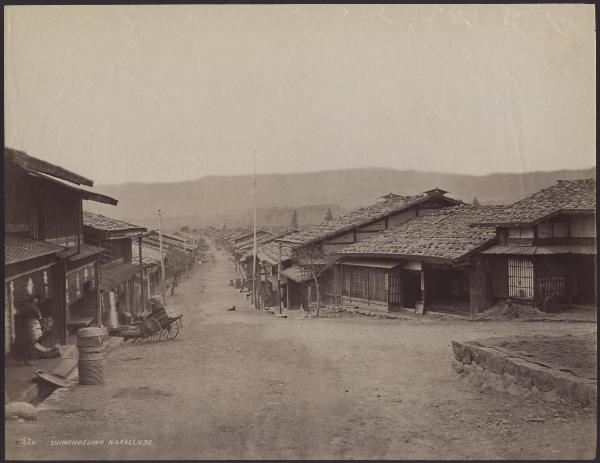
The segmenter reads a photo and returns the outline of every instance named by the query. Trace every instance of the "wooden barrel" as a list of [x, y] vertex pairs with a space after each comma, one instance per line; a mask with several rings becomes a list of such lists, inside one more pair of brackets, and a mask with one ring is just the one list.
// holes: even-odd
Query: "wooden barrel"
[[104, 384], [104, 356], [102, 352], [83, 352], [80, 350], [78, 365], [79, 379], [79, 383], [83, 385], [97, 385]]
[[104, 352], [105, 351], [105, 347], [104, 345], [100, 345], [98, 346], [78, 346], [79, 356], [84, 356], [88, 354]]
[[78, 330], [77, 341], [77, 347], [88, 347], [101, 346], [103, 343], [103, 336], [104, 332], [102, 328], [98, 327], [86, 327]]
[[79, 354], [78, 368], [79, 374], [79, 383], [89, 385], [104, 384], [104, 365], [103, 342], [104, 330], [99, 327], [86, 327], [78, 330], [77, 343]]

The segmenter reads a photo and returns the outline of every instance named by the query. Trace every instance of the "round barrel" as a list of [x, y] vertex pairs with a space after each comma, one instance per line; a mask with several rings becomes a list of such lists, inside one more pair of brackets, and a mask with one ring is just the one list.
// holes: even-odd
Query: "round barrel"
[[81, 352], [81, 349], [78, 363], [79, 383], [85, 385], [95, 385], [104, 384], [104, 357], [103, 353], [95, 352]]
[[79, 356], [80, 357], [87, 355], [85, 354], [95, 353], [99, 353], [104, 352], [104, 347], [103, 345], [99, 345], [97, 346], [78, 346]]
[[78, 330], [77, 341], [77, 346], [91, 347], [94, 346], [101, 346], [103, 342], [103, 332], [102, 328], [98, 327], [86, 327]]

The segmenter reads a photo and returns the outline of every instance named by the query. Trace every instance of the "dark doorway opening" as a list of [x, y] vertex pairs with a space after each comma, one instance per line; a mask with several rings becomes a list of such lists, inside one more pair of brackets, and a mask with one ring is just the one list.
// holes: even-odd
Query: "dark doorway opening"
[[409, 308], [415, 308], [416, 302], [421, 300], [421, 277], [420, 272], [406, 271], [403, 276], [403, 284], [404, 292], [403, 303], [404, 307]]
[[590, 305], [596, 303], [596, 264], [593, 256], [583, 256], [582, 258], [574, 259], [574, 264], [576, 271], [576, 278], [573, 298], [573, 302], [577, 304], [583, 304]]

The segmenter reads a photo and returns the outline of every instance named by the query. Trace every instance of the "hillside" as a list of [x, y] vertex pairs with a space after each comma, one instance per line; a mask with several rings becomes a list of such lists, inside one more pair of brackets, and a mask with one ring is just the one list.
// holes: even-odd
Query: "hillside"
[[[595, 168], [583, 170], [567, 170], [518, 174], [504, 173], [479, 176], [373, 168], [305, 173], [257, 175], [257, 201], [266, 221], [283, 225], [288, 223], [292, 208], [307, 206], [317, 207], [303, 221], [301, 210], [299, 216], [302, 225], [320, 221], [329, 205], [338, 205], [341, 209], [332, 211], [337, 215], [346, 210], [370, 203], [386, 193], [411, 194], [437, 187], [447, 190], [451, 196], [469, 202], [476, 196], [481, 204], [495, 204], [510, 203], [552, 184], [558, 179], [595, 178]], [[199, 226], [222, 226], [225, 221], [231, 225], [246, 225], [251, 220], [253, 203], [252, 176], [207, 176], [194, 181], [155, 184], [133, 183], [114, 185], [99, 185], [93, 189], [119, 199], [119, 206], [113, 207], [87, 201], [84, 207], [89, 210], [132, 221], [154, 223], [156, 210], [160, 208], [164, 214], [165, 224]]]

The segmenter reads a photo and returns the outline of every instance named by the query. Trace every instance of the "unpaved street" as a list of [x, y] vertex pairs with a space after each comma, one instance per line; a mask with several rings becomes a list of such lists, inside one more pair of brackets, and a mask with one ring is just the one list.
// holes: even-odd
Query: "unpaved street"
[[[184, 313], [184, 326], [177, 340], [170, 342], [126, 344], [111, 352], [106, 367], [106, 386], [79, 386], [56, 394], [47, 401], [37, 423], [7, 422], [7, 457], [53, 459], [217, 459], [294, 458], [467, 459], [592, 458], [595, 453], [595, 412], [480, 390], [458, 381], [451, 367], [451, 339], [464, 340], [496, 335], [585, 333], [595, 330], [594, 324], [441, 321], [437, 320], [383, 320], [367, 318], [304, 319], [293, 315], [284, 320], [251, 308], [242, 295], [227, 285], [234, 276], [233, 265], [224, 254], [217, 254], [216, 262], [202, 264], [178, 287], [178, 294], [169, 299]], [[103, 445], [85, 446], [50, 445], [64, 439], [105, 440]], [[153, 440], [151, 446], [107, 445], [109, 439]], [[15, 445], [22, 437], [36, 440], [30, 446]], [[225, 311], [235, 303], [237, 312]], [[525, 421], [532, 414], [540, 420]]]

